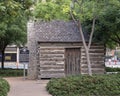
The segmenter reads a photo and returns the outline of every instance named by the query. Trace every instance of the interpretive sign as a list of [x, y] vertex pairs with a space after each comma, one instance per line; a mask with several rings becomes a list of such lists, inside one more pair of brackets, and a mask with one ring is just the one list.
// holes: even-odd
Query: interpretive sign
[[19, 62], [23, 63], [21, 62], [25, 63], [23, 62], [29, 62], [29, 50], [26, 48], [20, 48], [20, 52], [19, 50], [20, 53], [19, 58]]

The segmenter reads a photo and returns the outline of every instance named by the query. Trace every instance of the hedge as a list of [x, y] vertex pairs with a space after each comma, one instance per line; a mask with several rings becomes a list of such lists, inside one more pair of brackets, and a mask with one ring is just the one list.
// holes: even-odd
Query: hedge
[[1, 78], [0, 79], [0, 96], [7, 96], [8, 91], [9, 93], [10, 87], [7, 81]]
[[[0, 77], [10, 77], [23, 76], [23, 69], [0, 69]], [[26, 69], [26, 73], [27, 75], [27, 71]]]
[[115, 68], [107, 67], [105, 68], [106, 72], [120, 72], [120, 68]]
[[57, 79], [53, 79], [48, 82], [47, 87], [46, 87], [49, 93], [53, 95], [51, 96], [120, 96], [120, 74], [113, 74], [111, 75], [104, 75], [88, 76], [74, 76], [63, 78]]

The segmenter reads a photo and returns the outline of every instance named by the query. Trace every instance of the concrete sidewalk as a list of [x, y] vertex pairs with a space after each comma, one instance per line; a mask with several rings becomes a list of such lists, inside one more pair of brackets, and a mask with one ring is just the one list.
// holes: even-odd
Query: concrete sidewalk
[[48, 80], [25, 80], [21, 77], [12, 77], [8, 78], [4, 78], [9, 82], [10, 86], [10, 93], [9, 91], [8, 96], [53, 96], [51, 95], [47, 92], [45, 87], [46, 87], [47, 82], [48, 84]]

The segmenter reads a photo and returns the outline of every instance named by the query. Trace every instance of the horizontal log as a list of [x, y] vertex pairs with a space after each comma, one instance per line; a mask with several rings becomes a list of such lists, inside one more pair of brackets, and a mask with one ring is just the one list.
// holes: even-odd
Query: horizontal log
[[[105, 65], [105, 63], [103, 62], [101, 63], [91, 63], [91, 65], [100, 66], [101, 65]], [[86, 63], [81, 63], [81, 66], [87, 65], [87, 61]]]
[[40, 54], [40, 58], [50, 58], [59, 57], [57, 58], [61, 57], [64, 58], [64, 54]]
[[[90, 53], [89, 52], [90, 56], [95, 55], [104, 56], [104, 53]], [[82, 57], [83, 56], [87, 55], [85, 53], [81, 53]]]
[[[92, 68], [92, 72], [96, 72], [96, 73], [100, 71], [104, 72], [106, 70], [103, 68]], [[81, 72], [85, 73], [88, 72], [88, 68], [81, 68]]]
[[[91, 60], [91, 62], [90, 60], [91, 64], [95, 64], [96, 65], [101, 64], [99, 65], [106, 63], [103, 61], [95, 61]], [[83, 61], [82, 59], [81, 64], [87, 64], [87, 60], [85, 60]]]
[[59, 49], [55, 48], [52, 48], [48, 49], [43, 49], [45, 50], [41, 49], [40, 48], [40, 52], [47, 52], [45, 51], [49, 52], [52, 51], [53, 52], [58, 51], [62, 51], [63, 53], [64, 49], [62, 48], [63, 49], [57, 48]]
[[[104, 65], [100, 65], [96, 64], [97, 65], [91, 65], [92, 68], [105, 68], [105, 66]], [[88, 68], [87, 64], [85, 65], [86, 64], [82, 65], [81, 64], [81, 68]]]
[[64, 48], [54, 47], [40, 47], [41, 52], [42, 51], [47, 50], [51, 51], [49, 50], [64, 50]]
[[50, 61], [51, 60], [62, 60], [62, 61], [66, 58], [62, 57], [41, 57], [39, 58], [41, 61], [45, 59]]
[[[104, 58], [104, 55], [90, 55], [91, 60], [92, 58], [96, 58], [97, 60], [97, 58], [101, 59], [99, 58]], [[82, 59], [86, 59], [86, 55], [82, 55], [81, 58]]]
[[64, 69], [64, 66], [61, 66], [58, 65], [54, 66], [40, 66], [40, 70], [48, 70], [53, 69], [51, 70], [58, 69]]
[[57, 50], [59, 51], [56, 50], [54, 51], [40, 51], [40, 54], [64, 54], [64, 51]]
[[[98, 59], [102, 58], [100, 59], [104, 58], [103, 59], [106, 57], [102, 56], [90, 56], [91, 60], [93, 57], [94, 59], [97, 58], [95, 59], [100, 58]], [[86, 56], [81, 56], [81, 59], [86, 59]]]
[[54, 61], [40, 61], [40, 65], [63, 65], [64, 63], [64, 61], [56, 61], [58, 62]]
[[65, 74], [63, 73], [59, 73], [55, 74], [42, 74], [38, 75], [39, 80], [40, 79], [45, 78], [58, 78], [65, 77]]
[[[104, 57], [90, 57], [90, 60], [95, 61], [104, 61]], [[80, 60], [84, 61], [87, 61], [87, 58], [83, 58]]]
[[[99, 53], [97, 54], [101, 53], [105, 53], [105, 51], [103, 50], [90, 50], [89, 53]], [[82, 51], [82, 53], [85, 53], [85, 51]]]
[[59, 67], [64, 67], [64, 63], [62, 64], [54, 64], [50, 63], [52, 64], [41, 64], [40, 67], [56, 67], [54, 66]]
[[64, 69], [58, 69], [60, 70], [56, 69], [57, 70], [53, 69], [48, 69], [50, 70], [40, 70], [40, 74], [55, 74], [60, 73], [64, 73]]
[[[99, 66], [105, 66], [105, 64], [103, 63], [99, 64], [94, 64], [92, 65]], [[82, 66], [80, 67], [85, 66], [87, 66], [87, 63], [84, 63], [80, 65]], [[86, 68], [87, 68], [88, 67], [86, 67]], [[99, 68], [99, 67], [98, 66], [98, 68]]]
[[40, 58], [40, 61], [64, 61], [66, 59], [62, 58]]
[[[105, 49], [101, 48], [93, 48], [88, 50], [91, 52], [94, 51], [105, 51]], [[83, 52], [85, 52], [85, 49], [80, 50]]]
[[91, 45], [90, 50], [93, 49], [91, 50], [96, 49], [105, 49], [105, 47], [101, 46], [92, 46]]
[[[101, 46], [91, 46], [89, 50], [105, 50], [105, 47]], [[82, 51], [86, 51], [85, 50], [83, 46]]]

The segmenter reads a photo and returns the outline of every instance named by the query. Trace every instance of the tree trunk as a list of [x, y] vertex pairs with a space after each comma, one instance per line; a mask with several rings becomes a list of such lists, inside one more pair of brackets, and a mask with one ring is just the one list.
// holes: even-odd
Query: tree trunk
[[89, 50], [88, 48], [86, 49], [85, 49], [87, 61], [88, 67], [88, 73], [91, 77], [92, 75], [92, 71], [90, 59]]
[[[96, 17], [93, 18], [92, 29], [91, 30], [90, 37], [88, 42], [88, 46], [87, 44], [83, 33], [82, 26], [80, 20], [76, 20], [73, 14], [72, 15], [72, 11], [70, 11], [70, 14], [74, 22], [78, 28], [82, 39], [83, 45], [85, 49], [86, 56], [88, 68], [88, 73], [91, 77], [92, 75], [92, 69], [90, 60], [90, 56], [89, 52], [91, 45], [94, 31], [95, 27], [95, 25]], [[78, 3], [78, 2], [77, 1], [77, 3]]]
[[[78, 23], [79, 31], [81, 35], [82, 40], [85, 50], [87, 62], [88, 68], [88, 73], [91, 77], [92, 75], [92, 71], [90, 59], [89, 50], [91, 45], [91, 41], [93, 40], [89, 40], [89, 42], [88, 46], [87, 46], [84, 35], [82, 29], [81, 22], [79, 21]], [[92, 38], [92, 37], [91, 36], [91, 38]]]
[[4, 65], [5, 55], [5, 50], [4, 48], [1, 52], [2, 56], [1, 63], [1, 69], [4, 69]]

